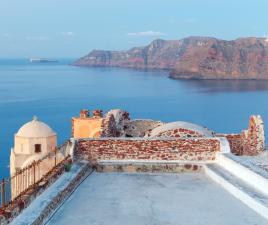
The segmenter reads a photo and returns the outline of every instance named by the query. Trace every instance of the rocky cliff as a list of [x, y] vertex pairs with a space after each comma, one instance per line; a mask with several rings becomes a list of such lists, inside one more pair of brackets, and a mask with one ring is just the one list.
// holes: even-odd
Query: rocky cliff
[[170, 76], [176, 79], [268, 79], [268, 39], [262, 38], [242, 38], [231, 41], [220, 40], [215, 38], [203, 37], [189, 37], [179, 40], [171, 40], [167, 41], [158, 39], [152, 42], [147, 46], [143, 47], [136, 47], [126, 51], [109, 51], [95, 50], [74, 62], [74, 65], [81, 66], [102, 66], [121, 67], [145, 69], [167, 69], [171, 71]]

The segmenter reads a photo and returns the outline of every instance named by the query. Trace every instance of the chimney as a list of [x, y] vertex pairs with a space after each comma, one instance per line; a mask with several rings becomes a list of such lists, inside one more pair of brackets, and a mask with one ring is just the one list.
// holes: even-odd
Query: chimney
[[103, 114], [102, 115], [102, 110], [98, 109], [94, 110], [93, 111], [93, 117], [100, 118], [102, 118]]
[[84, 110], [80, 110], [80, 118], [88, 118], [89, 116], [89, 110], [82, 109]]

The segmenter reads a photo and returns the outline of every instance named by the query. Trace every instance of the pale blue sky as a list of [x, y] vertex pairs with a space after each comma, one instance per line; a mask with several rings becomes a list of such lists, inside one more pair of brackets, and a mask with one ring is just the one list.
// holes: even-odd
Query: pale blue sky
[[126, 49], [134, 46], [145, 45], [156, 38], [171, 39], [178, 39], [189, 36], [212, 36], [224, 39], [234, 39], [238, 37], [255, 36], [263, 37], [268, 35], [268, 0], [254, 0], [250, 1], [242, 0], [121, 0], [6, 0], [0, 0], [0, 58], [37, 57], [76, 57], [84, 55], [93, 49]]

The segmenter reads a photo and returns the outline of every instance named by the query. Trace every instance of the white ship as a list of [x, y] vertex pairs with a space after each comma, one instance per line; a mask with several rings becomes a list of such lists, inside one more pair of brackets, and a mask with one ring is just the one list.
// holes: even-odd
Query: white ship
[[58, 60], [45, 58], [32, 58], [31, 57], [30, 62], [35, 63], [47, 63], [58, 62]]

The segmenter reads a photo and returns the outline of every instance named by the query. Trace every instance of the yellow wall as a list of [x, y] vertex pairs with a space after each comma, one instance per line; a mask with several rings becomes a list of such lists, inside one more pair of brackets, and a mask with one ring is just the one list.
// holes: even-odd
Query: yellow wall
[[100, 136], [100, 132], [103, 119], [104, 118], [94, 118], [90, 117], [92, 118], [72, 118], [72, 134], [74, 138], [99, 138]]

